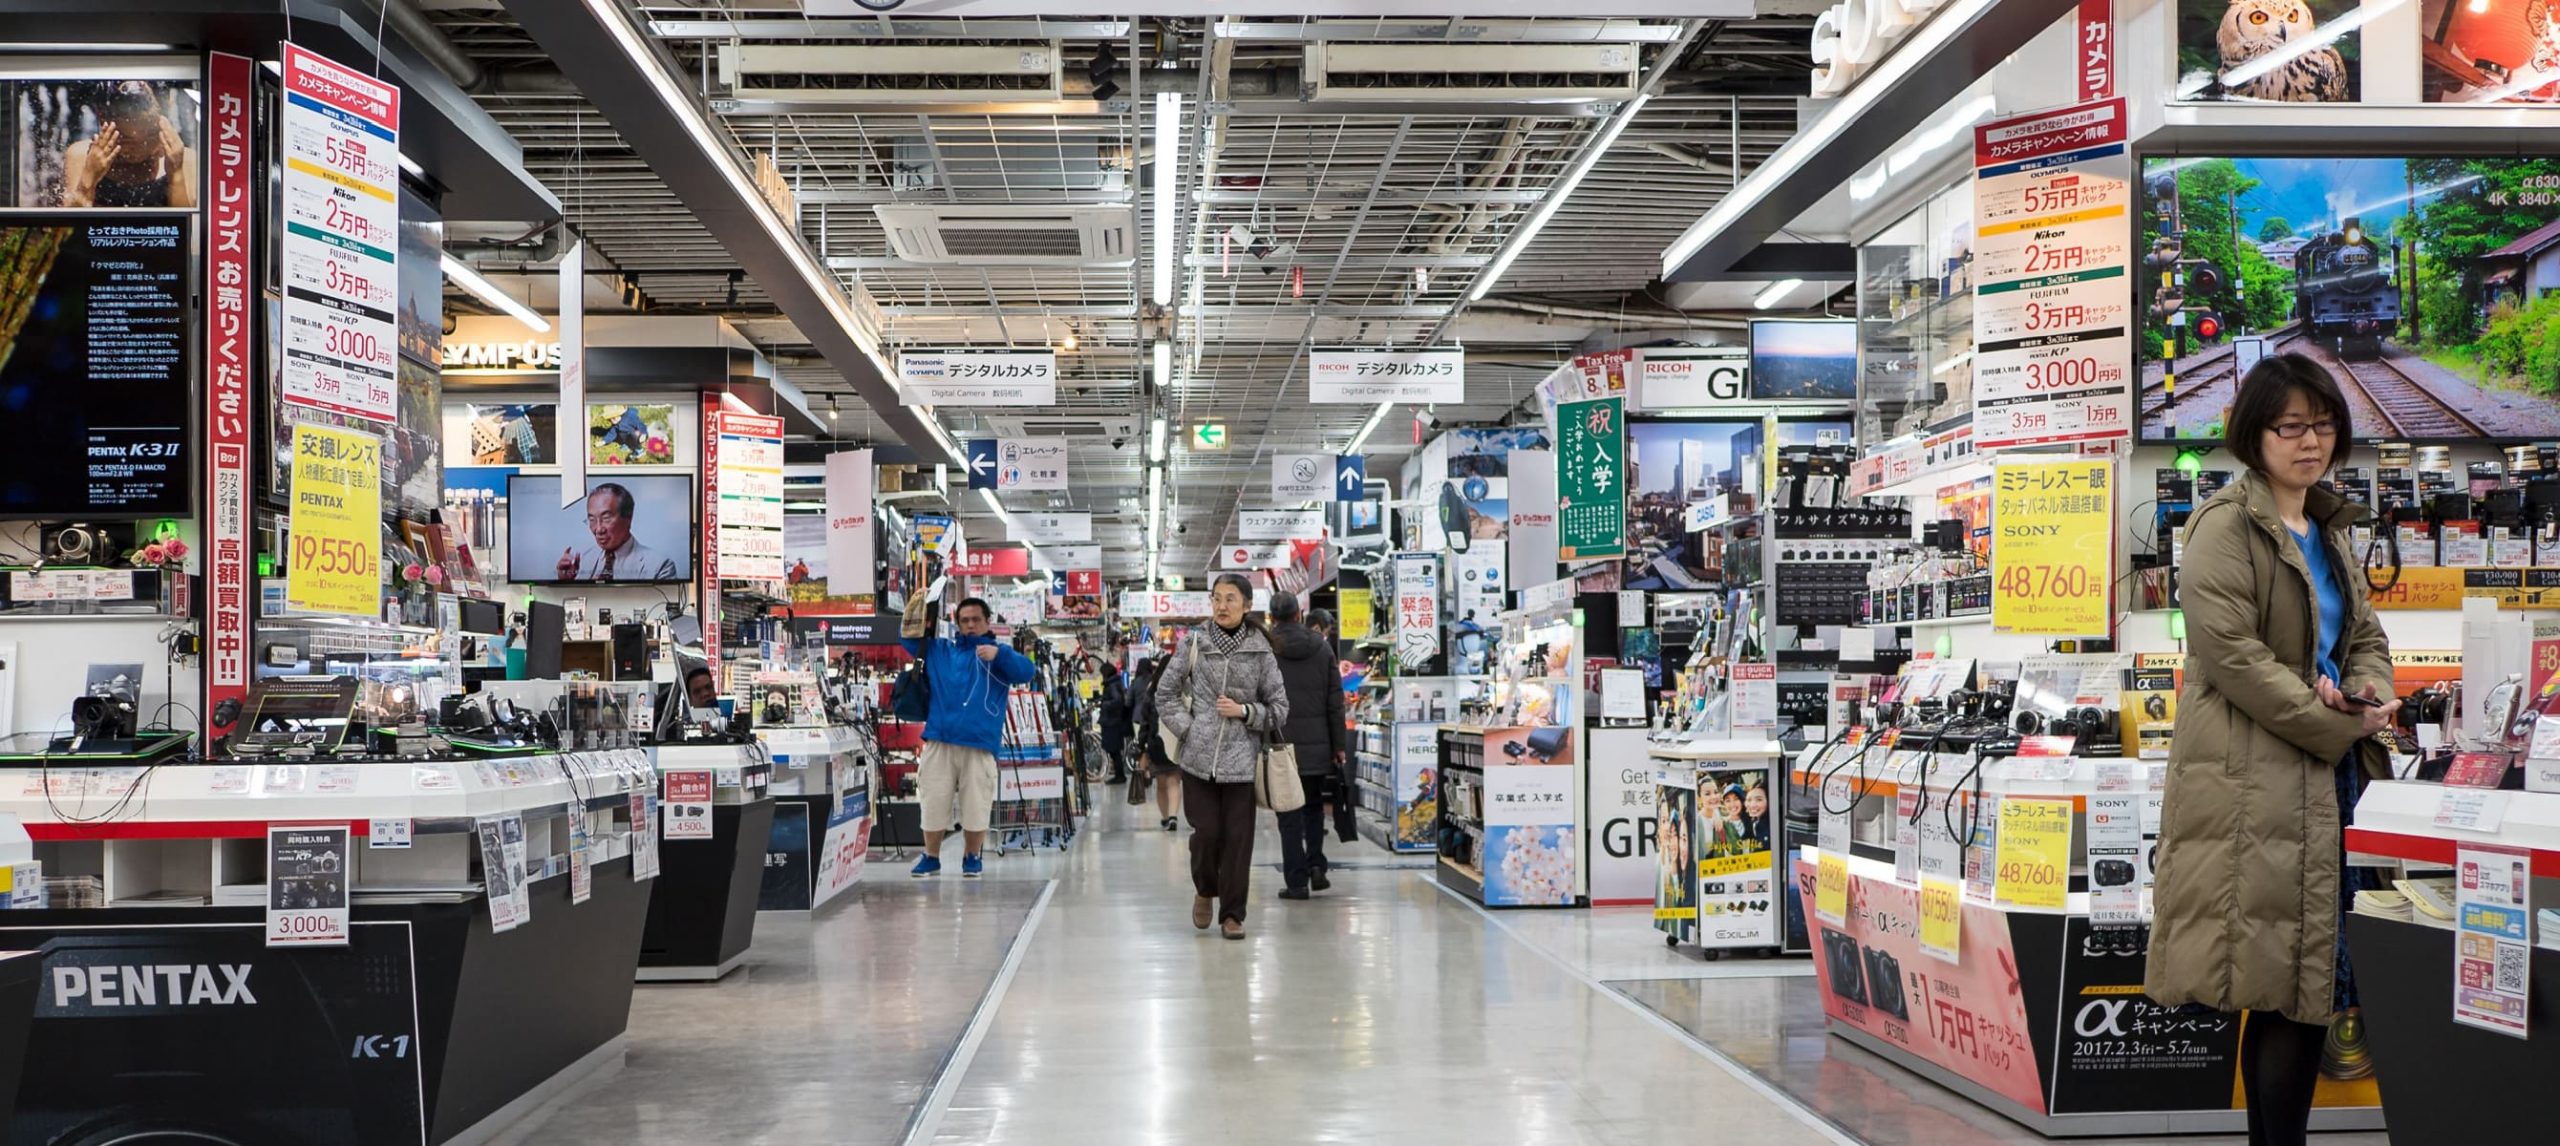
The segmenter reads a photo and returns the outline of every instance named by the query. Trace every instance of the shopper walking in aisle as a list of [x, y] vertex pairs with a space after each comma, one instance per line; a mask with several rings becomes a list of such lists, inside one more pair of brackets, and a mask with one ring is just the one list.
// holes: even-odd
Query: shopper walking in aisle
[[1190, 842], [1195, 898], [1191, 921], [1204, 930], [1212, 924], [1212, 902], [1226, 939], [1242, 939], [1255, 829], [1254, 779], [1267, 737], [1280, 731], [1289, 713], [1288, 695], [1268, 632], [1248, 614], [1252, 588], [1243, 576], [1226, 573], [1212, 585], [1212, 620], [1191, 630], [1169, 659], [1157, 688], [1161, 732], [1172, 744], [1183, 774], [1184, 799], [1194, 834]]
[[1109, 759], [1109, 782], [1118, 783], [1125, 779], [1134, 699], [1117, 664], [1106, 660], [1100, 667], [1101, 684], [1098, 697], [1099, 732], [1103, 747]]
[[2388, 775], [2384, 748], [2373, 738], [2394, 725], [2393, 661], [2344, 539], [2364, 511], [2322, 483], [2349, 451], [2353, 433], [2346, 401], [2326, 369], [2295, 353], [2259, 361], [2243, 379], [2228, 419], [2226, 445], [2250, 470], [2190, 516], [2180, 576], [2188, 637], [2184, 690], [2176, 719], [2156, 864], [2156, 908], [2144, 987], [2159, 1003], [2247, 1013], [2240, 1063], [2251, 1144], [2303, 1144], [2325, 1038], [2361, 1042], [2353, 976], [2339, 930], [2362, 873], [2345, 865], [2342, 828], [2365, 779]]
[[1325, 802], [1339, 797], [1332, 793], [1334, 775], [1349, 749], [1339, 671], [1330, 641], [1300, 621], [1300, 604], [1292, 594], [1275, 592], [1270, 602], [1271, 634], [1289, 706], [1283, 734], [1293, 747], [1307, 800], [1298, 810], [1278, 814], [1286, 886], [1279, 896], [1300, 901], [1330, 887], [1325, 849]]
[[[1323, 795], [1329, 799], [1328, 814], [1332, 817], [1338, 842], [1349, 843], [1358, 839], [1356, 817], [1356, 776], [1347, 750], [1337, 759], [1332, 783]], [[1307, 624], [1332, 650], [1339, 634], [1337, 618], [1330, 610], [1312, 609], [1307, 612]], [[1338, 658], [1335, 664], [1337, 689], [1340, 684]], [[1315, 802], [1319, 794], [1309, 791], [1310, 804]]]
[[1134, 676], [1131, 690], [1133, 697], [1132, 733], [1137, 757], [1136, 767], [1144, 769], [1155, 788], [1155, 799], [1162, 829], [1168, 832], [1178, 830], [1182, 794], [1181, 769], [1171, 758], [1162, 740], [1157, 688], [1165, 661], [1161, 656], [1142, 661]]
[[927, 722], [917, 775], [925, 852], [910, 873], [917, 877], [937, 875], [942, 869], [938, 851], [955, 820], [964, 832], [963, 876], [975, 877], [983, 873], [982, 847], [989, 828], [997, 778], [996, 753], [1002, 742], [1011, 686], [1031, 683], [1037, 671], [1031, 660], [1001, 645], [991, 633], [991, 610], [985, 601], [973, 597], [962, 601], [953, 611], [957, 637], [903, 640], [907, 651], [924, 662], [930, 690]]

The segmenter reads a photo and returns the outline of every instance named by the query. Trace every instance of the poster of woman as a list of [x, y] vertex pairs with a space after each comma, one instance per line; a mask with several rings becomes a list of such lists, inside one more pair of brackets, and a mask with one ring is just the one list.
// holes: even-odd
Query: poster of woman
[[25, 81], [5, 85], [7, 114], [14, 119], [14, 205], [35, 208], [194, 208], [198, 181], [197, 113], [185, 82], [97, 79]]

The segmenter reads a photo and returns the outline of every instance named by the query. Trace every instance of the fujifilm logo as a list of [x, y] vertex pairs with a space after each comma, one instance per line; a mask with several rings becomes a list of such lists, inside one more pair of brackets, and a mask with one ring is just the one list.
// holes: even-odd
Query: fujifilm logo
[[105, 964], [51, 967], [50, 1010], [70, 1014], [110, 1009], [219, 1005], [256, 1006], [257, 1000], [250, 988], [251, 964]]

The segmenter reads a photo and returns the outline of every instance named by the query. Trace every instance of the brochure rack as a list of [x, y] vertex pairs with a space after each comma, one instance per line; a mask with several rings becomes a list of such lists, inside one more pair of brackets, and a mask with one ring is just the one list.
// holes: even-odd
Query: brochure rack
[[765, 847], [771, 837], [776, 807], [770, 792], [772, 767], [761, 743], [741, 745], [672, 744], [649, 750], [662, 782], [669, 773], [710, 771], [714, 784], [710, 810], [711, 839], [663, 839], [660, 849], [663, 861], [658, 894], [650, 901], [637, 974], [642, 981], [706, 981], [719, 979], [742, 963], [751, 945], [762, 884]]
[[[654, 883], [633, 878], [632, 800], [653, 778], [637, 751], [483, 761], [79, 768], [62, 764], [0, 770], [0, 814], [23, 822], [46, 874], [94, 884], [105, 906], [0, 911], [0, 948], [42, 950], [47, 978], [79, 974], [80, 994], [40, 995], [25, 1038], [0, 1041], [26, 1053], [21, 1102], [5, 1134], [9, 1141], [52, 1141], [113, 1126], [141, 1133], [170, 1119], [235, 1140], [481, 1141], [578, 1081], [619, 1065], [642, 926]], [[264, 944], [269, 824], [348, 824], [354, 835], [348, 946], [271, 948]], [[526, 857], [522, 872], [486, 879], [475, 837], [480, 817], [522, 818]], [[528, 914], [510, 930], [493, 929], [489, 886], [521, 886]], [[588, 897], [573, 903], [572, 818], [586, 830]], [[410, 830], [409, 848], [368, 846], [377, 830], [396, 839], [395, 824]], [[0, 983], [0, 1027], [13, 1022], [7, 986]]]

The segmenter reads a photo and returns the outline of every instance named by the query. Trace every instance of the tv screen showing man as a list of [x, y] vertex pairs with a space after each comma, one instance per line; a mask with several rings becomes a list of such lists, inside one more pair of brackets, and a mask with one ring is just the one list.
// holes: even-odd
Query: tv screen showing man
[[661, 582], [682, 579], [678, 559], [643, 545], [631, 532], [637, 504], [634, 494], [621, 483], [607, 482], [593, 488], [585, 503], [585, 524], [593, 545], [584, 548], [565, 546], [556, 564], [559, 581], [596, 582], [630, 581]]
[[637, 585], [682, 583], [693, 575], [694, 485], [690, 474], [615, 474], [598, 477], [563, 497], [559, 476], [520, 474], [509, 477], [506, 518], [508, 581], [520, 584], [616, 583]]

